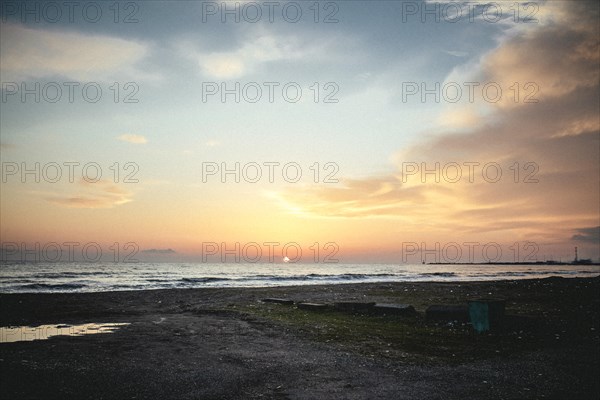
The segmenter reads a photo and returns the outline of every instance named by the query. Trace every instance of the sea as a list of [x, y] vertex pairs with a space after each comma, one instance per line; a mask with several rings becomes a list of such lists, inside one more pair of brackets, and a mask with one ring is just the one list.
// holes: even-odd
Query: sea
[[340, 264], [250, 263], [246, 264], [174, 263], [85, 263], [1, 262], [0, 267], [0, 293], [102, 292], [111, 291], [215, 287], [266, 287], [296, 285], [334, 284], [379, 282], [458, 281], [481, 281], [542, 278], [556, 276], [567, 278], [600, 276], [600, 265], [506, 265], [486, 264], [450, 265], [406, 264]]

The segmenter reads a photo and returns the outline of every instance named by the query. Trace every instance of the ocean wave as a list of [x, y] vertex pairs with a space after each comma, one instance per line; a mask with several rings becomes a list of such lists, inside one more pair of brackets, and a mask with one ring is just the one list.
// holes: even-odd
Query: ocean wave
[[499, 276], [523, 276], [556, 275], [568, 275], [591, 274], [598, 274], [598, 271], [580, 270], [539, 270], [535, 271], [531, 270], [525, 271], [511, 271], [499, 272], [492, 274], [474, 274], [471, 276], [492, 276], [490, 277]]
[[418, 275], [424, 276], [428, 276], [445, 277], [454, 277], [458, 276], [458, 274], [451, 272], [433, 272], [429, 273], [422, 273]]
[[77, 272], [67, 272], [64, 271], [60, 272], [44, 272], [28, 276], [30, 277], [40, 279], [55, 279], [74, 278], [78, 278], [88, 276], [107, 276], [114, 275], [114, 273], [99, 271], [95, 271], [87, 272], [89, 271]]
[[163, 282], [173, 282], [172, 279], [160, 278], [147, 278], [143, 280], [146, 282], [160, 283]]
[[523, 267], [507, 265], [475, 265], [469, 266], [459, 265], [449, 268], [434, 268], [430, 266], [414, 265], [380, 265], [376, 266], [364, 265], [301, 265], [298, 269], [280, 268], [276, 266], [255, 264], [227, 266], [215, 265], [141, 264], [118, 269], [105, 265], [82, 265], [79, 272], [72, 263], [49, 265], [23, 264], [11, 269], [1, 268], [0, 292], [6, 293], [25, 292], [90, 292], [120, 290], [219, 287], [266, 287], [294, 285], [336, 284], [369, 282], [462, 281], [476, 281], [541, 278], [552, 276], [572, 277], [576, 276], [587, 277], [600, 275], [600, 268], [596, 266], [531, 266]]
[[16, 285], [12, 286], [13, 291], [15, 289], [22, 291], [27, 291], [31, 290], [36, 291], [45, 291], [47, 290], [52, 291], [71, 290], [75, 290], [82, 289], [88, 287], [88, 285], [83, 283], [68, 283], [58, 284], [36, 283], [31, 284], [23, 285]]
[[342, 274], [320, 274], [310, 273], [312, 274], [300, 275], [291, 275], [287, 276], [275, 275], [255, 275], [246, 279], [261, 279], [279, 281], [309, 280], [355, 280], [376, 278], [389, 277], [396, 277], [400, 275], [396, 274], [383, 273], [367, 274], [348, 273]]
[[[277, 275], [259, 274], [253, 275], [232, 277], [228, 278], [222, 277], [191, 277], [181, 278], [177, 281], [186, 284], [210, 284], [214, 283], [235, 284], [257, 283], [264, 282], [265, 284], [274, 283], [297, 282], [299, 283], [306, 282], [320, 282], [329, 281], [334, 282], [357, 281], [364, 281], [388, 278], [396, 278], [402, 275], [394, 274], [377, 273], [373, 274], [358, 274], [354, 273], [338, 274], [320, 274], [313, 273], [302, 275]], [[146, 281], [160, 283], [162, 280], [152, 279], [146, 279]]]
[[207, 277], [200, 277], [196, 278], [181, 278], [180, 280], [181, 282], [190, 283], [205, 283], [223, 281], [227, 281], [232, 280], [231, 278], [227, 278]]

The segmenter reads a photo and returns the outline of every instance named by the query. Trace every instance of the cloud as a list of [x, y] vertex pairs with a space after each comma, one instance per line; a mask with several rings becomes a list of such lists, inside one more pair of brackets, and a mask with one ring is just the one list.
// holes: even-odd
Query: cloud
[[147, 78], [151, 76], [136, 68], [136, 64], [148, 54], [148, 47], [142, 43], [101, 35], [84, 35], [80, 33], [38, 29], [32, 29], [19, 24], [5, 22], [0, 24], [0, 69], [3, 81], [19, 81], [59, 76], [77, 81], [103, 81], [110, 82], [120, 79], [134, 79]]
[[468, 56], [468, 52], [460, 51], [443, 51], [447, 54], [451, 55], [455, 57], [464, 57]]
[[167, 249], [148, 249], [142, 250], [142, 253], [151, 254], [174, 254], [177, 252], [169, 248]]
[[216, 140], [210, 140], [205, 143], [206, 146], [211, 147], [219, 146], [220, 144], [220, 142]]
[[370, 72], [363, 72], [358, 74], [353, 78], [357, 81], [363, 82], [367, 82], [372, 78], [373, 74]]
[[526, 23], [514, 24], [505, 31], [505, 36], [498, 47], [481, 59], [478, 79], [482, 82], [495, 82], [502, 88], [503, 94], [501, 99], [494, 105], [502, 108], [518, 107], [525, 102], [528, 95], [540, 102], [565, 95], [579, 88], [595, 87], [600, 79], [598, 40], [599, 31], [597, 21], [600, 16], [597, 5], [588, 1], [571, 2], [557, 1], [547, 1], [536, 6], [537, 23]]
[[236, 78], [243, 76], [254, 60], [243, 60], [239, 55], [233, 54], [214, 54], [203, 58], [199, 63], [204, 72], [210, 76], [220, 79]]
[[[468, 83], [475, 75], [499, 83], [505, 89], [516, 83], [536, 82], [540, 89], [538, 103], [510, 102], [510, 98], [494, 104], [475, 102], [473, 110], [463, 108], [454, 116], [451, 110], [443, 110], [443, 116], [450, 122], [420, 142], [396, 154], [396, 168], [386, 176], [376, 176], [344, 181], [335, 186], [324, 185], [284, 190], [275, 196], [280, 205], [292, 213], [335, 218], [366, 218], [381, 217], [398, 219], [405, 228], [476, 234], [499, 232], [516, 239], [522, 237], [564, 242], [576, 227], [594, 225], [598, 220], [599, 188], [600, 126], [598, 122], [599, 90], [597, 4], [551, 2], [553, 7], [562, 7], [554, 20], [504, 36], [497, 48], [469, 65], [476, 70], [456, 69], [451, 80]], [[456, 184], [443, 179], [437, 184], [431, 174], [423, 180], [420, 174], [403, 176], [403, 165], [408, 162], [425, 163], [430, 170], [438, 163], [442, 167], [451, 163], [462, 165], [462, 177]], [[488, 182], [482, 171], [485, 163], [495, 162], [501, 167], [502, 179], [496, 183]], [[463, 166], [465, 162], [479, 162], [472, 182], [468, 182], [468, 168]], [[525, 182], [528, 177], [538, 181]]]
[[456, 106], [448, 107], [440, 113], [438, 120], [440, 124], [448, 129], [467, 129], [476, 126], [482, 122], [482, 117], [477, 107], [472, 105], [462, 105], [460, 106]]
[[272, 36], [268, 34], [263, 34], [251, 40], [247, 40], [238, 48], [232, 51], [222, 52], [212, 52], [197, 55], [198, 63], [204, 73], [212, 77], [219, 79], [232, 79], [241, 77], [256, 70], [260, 65], [270, 61], [300, 59], [302, 56], [302, 51], [298, 50], [303, 47], [298, 39], [294, 37], [282, 37]]
[[[338, 49], [344, 49], [350, 51], [356, 44], [353, 38], [337, 36], [316, 39], [312, 37], [289, 34], [274, 33], [265, 28], [258, 26], [253, 26], [251, 30], [240, 29], [237, 33], [237, 42], [232, 47], [230, 42], [225, 49], [214, 49], [212, 44], [200, 44], [183, 41], [177, 45], [179, 54], [194, 61], [206, 77], [223, 80], [228, 79], [237, 79], [261, 71], [267, 64], [275, 62], [317, 63], [323, 61], [330, 63], [337, 61], [341, 63], [348, 61], [347, 53]], [[355, 55], [351, 58], [356, 62], [358, 57]], [[210, 48], [199, 48], [203, 45]]]
[[367, 179], [346, 179], [339, 185], [321, 187], [316, 186], [305, 188], [299, 191], [292, 188], [275, 197], [286, 207], [296, 214], [328, 216], [329, 217], [365, 217], [394, 215], [400, 217], [414, 211], [412, 207], [416, 199], [424, 200], [421, 188], [404, 189], [398, 177], [374, 177]]
[[7, 150], [16, 148], [17, 147], [13, 144], [11, 143], [7, 143], [3, 142], [5, 143], [0, 143], [0, 149], [3, 150]]
[[132, 201], [132, 193], [123, 189], [109, 180], [100, 180], [96, 182], [88, 182], [82, 178], [76, 186], [77, 193], [71, 194], [42, 193], [45, 200], [53, 204], [63, 206], [69, 208], [110, 208], [127, 203]]
[[134, 144], [143, 144], [147, 143], [147, 139], [144, 136], [135, 134], [123, 134], [116, 138], [122, 141]]
[[600, 243], [600, 226], [595, 227], [585, 228], [580, 228], [576, 230], [578, 233], [572, 236], [570, 240], [576, 241], [587, 242], [596, 244]]

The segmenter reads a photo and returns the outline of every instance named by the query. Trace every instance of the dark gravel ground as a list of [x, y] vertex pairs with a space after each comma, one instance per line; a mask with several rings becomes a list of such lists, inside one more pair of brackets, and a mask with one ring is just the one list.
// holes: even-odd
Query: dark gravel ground
[[[0, 322], [1, 326], [99, 322], [126, 322], [130, 324], [111, 334], [74, 337], [56, 336], [48, 340], [0, 344], [1, 399], [419, 399], [599, 399], [600, 349], [598, 318], [600, 303], [600, 279], [552, 279], [471, 283], [398, 283], [242, 289], [197, 289], [68, 294], [26, 294], [0, 295]], [[296, 300], [319, 301], [355, 300], [385, 302], [409, 302], [422, 313], [429, 303], [460, 303], [482, 294], [507, 298], [507, 312], [520, 316], [528, 323], [482, 339], [473, 339], [473, 347], [454, 358], [436, 355], [440, 349], [452, 353], [453, 337], [466, 338], [468, 327], [432, 327], [421, 318], [398, 323], [403, 327], [416, 326], [413, 335], [439, 335], [435, 346], [416, 350], [399, 344], [386, 351], [385, 336], [357, 331], [322, 340], [329, 316], [319, 316], [318, 321], [291, 306], [267, 305], [258, 302], [261, 297], [284, 297]], [[352, 316], [364, 324], [368, 317]], [[489, 353], [496, 344], [502, 351]], [[521, 345], [521, 335], [529, 341]]]

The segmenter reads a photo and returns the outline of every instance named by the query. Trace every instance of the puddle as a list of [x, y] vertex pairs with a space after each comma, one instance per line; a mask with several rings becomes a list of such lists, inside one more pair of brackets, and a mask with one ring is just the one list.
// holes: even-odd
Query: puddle
[[75, 325], [62, 324], [52, 325], [43, 325], [35, 327], [26, 326], [6, 327], [0, 327], [0, 343], [7, 343], [23, 341], [44, 340], [54, 336], [82, 336], [92, 334], [101, 334], [112, 333], [123, 326], [130, 325], [129, 323], [87, 323], [89, 324]]

